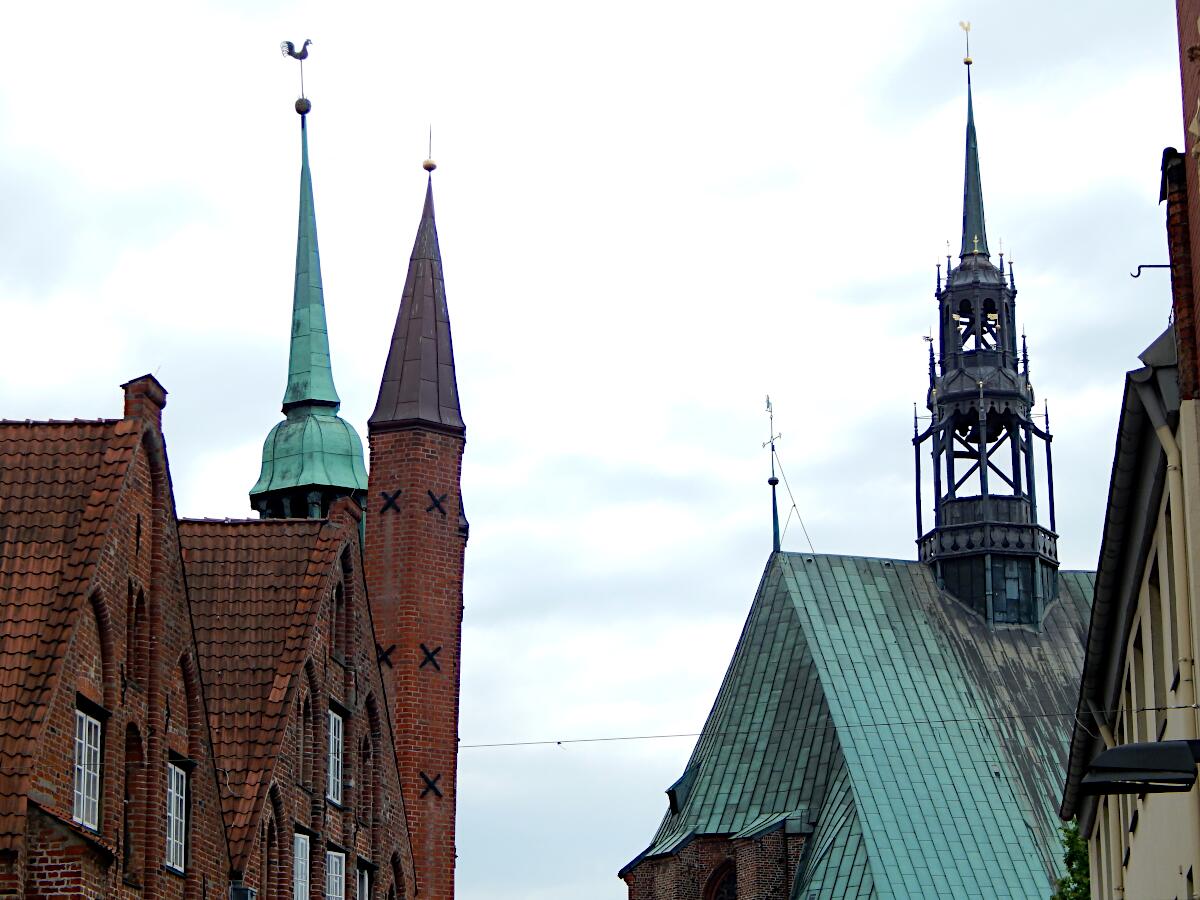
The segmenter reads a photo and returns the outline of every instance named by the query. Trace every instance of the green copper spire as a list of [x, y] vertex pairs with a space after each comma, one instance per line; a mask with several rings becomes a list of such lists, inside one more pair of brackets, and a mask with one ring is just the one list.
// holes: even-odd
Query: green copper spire
[[319, 518], [325, 515], [334, 499], [348, 495], [361, 502], [367, 487], [363, 448], [355, 429], [337, 415], [341, 403], [334, 386], [330, 360], [307, 141], [306, 115], [312, 105], [303, 97], [295, 105], [301, 116], [302, 157], [299, 217], [288, 382], [282, 406], [286, 418], [272, 429], [264, 443], [260, 477], [250, 492], [251, 504], [265, 517]]
[[331, 368], [311, 178], [308, 155], [306, 116], [301, 114], [302, 162], [300, 184], [300, 200], [288, 383], [283, 402], [284, 413], [296, 404], [307, 403], [332, 405], [335, 412], [341, 403], [334, 385]]
[[977, 137], [973, 113], [970, 72], [971, 61], [969, 55], [964, 61], [968, 67], [968, 116], [967, 121], [962, 243], [960, 257], [964, 257], [970, 254], [981, 254], [986, 257], [990, 256], [987, 246]]

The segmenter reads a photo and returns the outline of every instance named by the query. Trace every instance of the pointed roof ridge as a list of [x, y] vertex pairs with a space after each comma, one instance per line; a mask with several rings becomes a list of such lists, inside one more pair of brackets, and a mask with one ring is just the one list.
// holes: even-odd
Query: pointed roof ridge
[[460, 434], [466, 431], [459, 404], [450, 326], [433, 203], [432, 180], [429, 176], [421, 218], [414, 243], [376, 406], [369, 420], [369, 427], [376, 430], [413, 425], [426, 425]]
[[969, 56], [967, 60], [968, 113], [967, 117], [962, 240], [960, 258], [973, 254], [979, 254], [990, 257], [987, 245], [977, 137], [974, 118]]
[[302, 157], [298, 230], [288, 380], [283, 403], [283, 412], [304, 404], [332, 406], [335, 412], [340, 408], [340, 400], [333, 382], [326, 320], [307, 138], [306, 116], [301, 112], [301, 133]]

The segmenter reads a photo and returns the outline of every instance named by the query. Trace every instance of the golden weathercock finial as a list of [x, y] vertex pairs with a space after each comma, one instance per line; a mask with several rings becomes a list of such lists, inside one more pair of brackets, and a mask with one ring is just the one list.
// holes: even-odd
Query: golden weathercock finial
[[970, 66], [973, 61], [970, 55], [969, 44], [969, 36], [971, 28], [971, 23], [968, 21], [964, 21], [960, 20], [959, 25], [964, 32], [966, 44], [966, 54], [963, 61], [965, 65]]
[[280, 46], [283, 55], [298, 60], [300, 67], [300, 95], [295, 104], [296, 111], [302, 116], [306, 115], [311, 109], [311, 102], [305, 97], [303, 67], [304, 61], [309, 55], [308, 47], [313, 43], [310, 39], [306, 39], [298, 51], [292, 41], [283, 41]]

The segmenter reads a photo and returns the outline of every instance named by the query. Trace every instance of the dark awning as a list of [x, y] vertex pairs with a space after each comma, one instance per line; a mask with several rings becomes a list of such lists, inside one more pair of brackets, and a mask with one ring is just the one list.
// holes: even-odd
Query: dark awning
[[1116, 794], [1133, 794], [1189, 791], [1195, 784], [1197, 775], [1196, 762], [1200, 755], [1200, 741], [1166, 741], [1128, 744], [1106, 750], [1097, 755], [1082, 778], [1080, 788], [1083, 794], [1103, 795]]

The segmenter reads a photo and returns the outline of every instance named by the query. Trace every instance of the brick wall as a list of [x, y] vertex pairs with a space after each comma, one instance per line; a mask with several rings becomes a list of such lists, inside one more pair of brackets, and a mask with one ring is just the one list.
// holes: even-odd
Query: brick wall
[[417, 425], [396, 430], [370, 431], [370, 467], [366, 529], [365, 565], [377, 639], [385, 650], [394, 646], [385, 674], [396, 739], [401, 785], [408, 814], [418, 894], [430, 900], [452, 900], [455, 859], [455, 821], [463, 564], [466, 537], [461, 528], [460, 476], [464, 437]]
[[[257, 828], [243, 881], [259, 890], [259, 900], [291, 900], [294, 826], [300, 823], [310, 834], [310, 886], [312, 898], [324, 898], [326, 848], [346, 853], [346, 898], [355, 898], [355, 871], [361, 862], [371, 870], [373, 898], [414, 898], [413, 862], [394, 746], [366, 595], [358, 539], [358, 508], [351, 501], [341, 500], [330, 510], [330, 518], [348, 537], [330, 571], [300, 679], [294, 684], [282, 752], [276, 762], [267, 804]], [[326, 799], [328, 768], [328, 709], [343, 712], [343, 756], [342, 803]], [[372, 753], [363, 759], [364, 742]]]
[[[1180, 352], [1181, 389], [1185, 400], [1197, 397], [1196, 359], [1200, 359], [1200, 326], [1194, 308], [1193, 286], [1200, 283], [1200, 201], [1200, 90], [1200, 0], [1177, 0], [1178, 26], [1185, 142], [1187, 210], [1187, 218], [1190, 222], [1187, 259], [1183, 260], [1176, 243], [1172, 242], [1172, 281], [1175, 298], [1176, 337]], [[1185, 282], [1177, 266], [1181, 260], [1190, 276]], [[1168, 221], [1168, 234], [1170, 240], [1172, 224]]]
[[625, 876], [630, 900], [710, 900], [713, 890], [728, 866], [732, 866], [736, 876], [738, 900], [788, 900], [804, 843], [804, 837], [776, 831], [758, 838], [734, 840], [721, 837], [703, 837], [693, 840], [677, 853], [664, 858], [644, 860]]
[[[23, 879], [25, 897], [183, 898], [198, 900], [227, 883], [228, 857], [198, 680], [185, 678], [185, 669], [194, 672], [194, 646], [175, 529], [175, 517], [155, 403], [144, 401], [135, 407], [146, 430], [121, 488], [87, 594], [80, 602], [56, 691], [51, 700], [32, 775], [24, 859], [10, 862]], [[74, 718], [79, 696], [103, 708], [102, 779], [99, 827], [95, 833], [72, 821], [73, 801]], [[191, 760], [189, 846], [185, 875], [165, 869], [166, 781], [168, 755], [171, 749]], [[144, 597], [141, 624], [133, 625], [138, 596]], [[5, 861], [0, 861], [0, 885], [5, 884]]]

